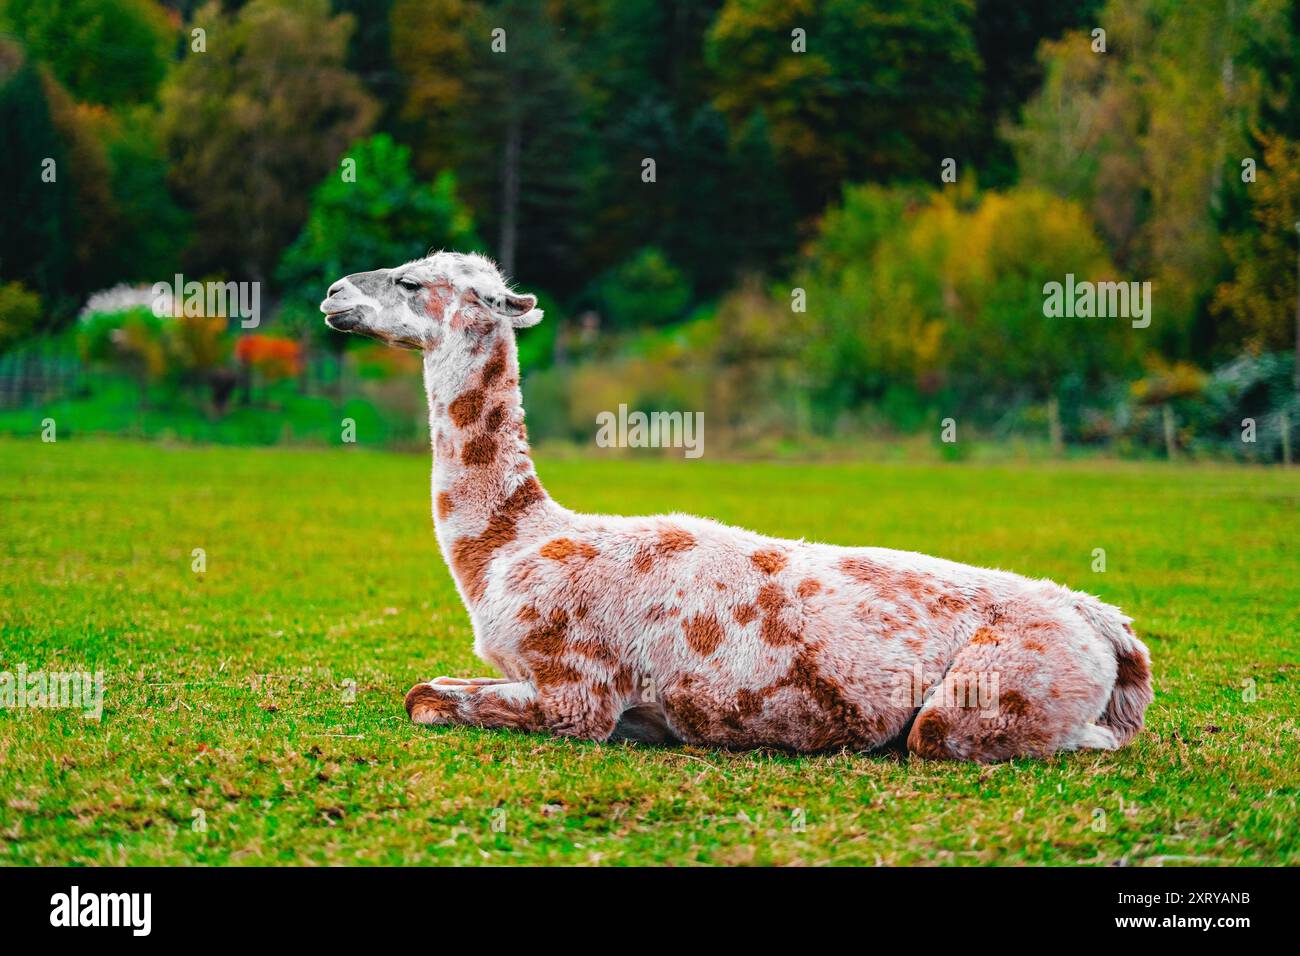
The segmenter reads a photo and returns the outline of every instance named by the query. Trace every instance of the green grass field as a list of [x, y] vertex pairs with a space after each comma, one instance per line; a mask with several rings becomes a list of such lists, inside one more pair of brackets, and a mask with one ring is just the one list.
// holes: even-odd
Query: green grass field
[[[540, 864], [1300, 864], [1300, 641], [1300, 474], [1258, 469], [1097, 463], [1052, 465], [775, 465], [669, 461], [539, 461], [550, 494], [576, 509], [630, 513], [691, 511], [783, 536], [898, 547], [1059, 580], [1124, 606], [1153, 652], [1157, 697], [1143, 734], [1128, 749], [990, 766], [914, 763], [896, 754], [811, 756], [609, 746], [475, 729], [412, 727], [401, 705], [410, 684], [436, 675], [489, 673], [472, 655], [470, 629], [432, 537], [427, 458], [356, 450], [291, 451], [0, 440], [0, 670], [103, 670], [106, 705], [98, 722], [69, 709], [0, 710], [0, 863], [9, 864]], [[206, 573], [191, 570], [194, 548], [206, 552]], [[1105, 548], [1106, 572], [1092, 571], [1095, 548]]]

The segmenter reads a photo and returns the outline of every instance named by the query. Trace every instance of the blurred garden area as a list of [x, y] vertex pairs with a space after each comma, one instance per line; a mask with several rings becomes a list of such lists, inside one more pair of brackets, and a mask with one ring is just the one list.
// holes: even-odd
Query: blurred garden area
[[[1300, 447], [1300, 86], [1300, 0], [1062, 0], [1056, 3], [979, 0], [248, 0], [0, 0], [0, 225], [0, 433], [34, 436], [52, 419], [60, 436], [106, 433], [187, 441], [428, 446], [419, 357], [327, 331], [316, 308], [333, 279], [445, 249], [485, 251], [546, 310], [547, 320], [519, 338], [529, 430], [534, 442], [591, 446], [597, 413], [620, 407], [704, 411], [711, 455], [851, 455], [868, 440], [966, 454], [971, 445], [1276, 462]], [[1044, 286], [1069, 276], [1092, 282], [1150, 282], [1150, 320], [1045, 316]], [[185, 281], [258, 284], [257, 324], [201, 308], [156, 316], [151, 287]], [[942, 420], [957, 422], [961, 442], [939, 445]]]

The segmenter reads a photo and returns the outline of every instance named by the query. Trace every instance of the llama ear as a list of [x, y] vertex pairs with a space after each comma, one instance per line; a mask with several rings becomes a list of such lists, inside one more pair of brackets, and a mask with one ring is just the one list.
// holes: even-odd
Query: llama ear
[[537, 297], [531, 294], [517, 294], [510, 291], [494, 291], [485, 293], [471, 287], [469, 293], [474, 300], [487, 307], [493, 314], [510, 320], [513, 327], [518, 328], [530, 327], [540, 322], [543, 316], [542, 310], [536, 309]]
[[543, 316], [542, 310], [536, 309], [537, 299], [535, 295], [529, 294], [519, 295], [507, 292], [494, 303], [494, 311], [510, 319], [512, 324], [516, 328], [524, 328], [533, 326], [540, 322]]
[[526, 328], [534, 326], [541, 322], [544, 315], [543, 310], [535, 308], [520, 316], [512, 318], [512, 324], [514, 328]]

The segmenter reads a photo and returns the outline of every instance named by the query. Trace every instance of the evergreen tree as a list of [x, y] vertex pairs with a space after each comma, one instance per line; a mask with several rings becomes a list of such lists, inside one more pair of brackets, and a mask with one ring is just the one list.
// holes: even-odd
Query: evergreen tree
[[[5, 148], [0, 150], [0, 182], [6, 183], [6, 198], [0, 205], [0, 278], [19, 281], [39, 294], [55, 314], [67, 314], [74, 308], [78, 281], [73, 253], [76, 228], [75, 194], [66, 157], [68, 152], [52, 121], [42, 80], [36, 67], [13, 44], [0, 44], [0, 129], [4, 130]], [[52, 170], [55, 182], [43, 181], [46, 170]]]
[[587, 273], [577, 260], [584, 232], [591, 225], [582, 215], [594, 150], [584, 115], [581, 95], [570, 49], [538, 4], [525, 0], [508, 0], [482, 12], [471, 29], [464, 101], [451, 127], [458, 151], [456, 167], [478, 214], [484, 236], [506, 272], [523, 282], [543, 283], [559, 294], [571, 292]]

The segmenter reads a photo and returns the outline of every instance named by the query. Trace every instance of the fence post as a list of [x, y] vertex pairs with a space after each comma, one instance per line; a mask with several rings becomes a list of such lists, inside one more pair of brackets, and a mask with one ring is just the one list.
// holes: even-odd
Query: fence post
[[1049, 398], [1047, 406], [1049, 431], [1049, 441], [1052, 454], [1058, 457], [1063, 456], [1064, 448], [1063, 430], [1060, 415], [1059, 399], [1054, 395]]
[[1284, 408], [1280, 413], [1279, 419], [1284, 467], [1290, 467], [1292, 463], [1292, 454], [1290, 440], [1290, 429], [1289, 416], [1287, 411]]
[[1168, 459], [1173, 460], [1176, 456], [1176, 438], [1174, 414], [1170, 403], [1166, 402], [1162, 405], [1163, 431]]

